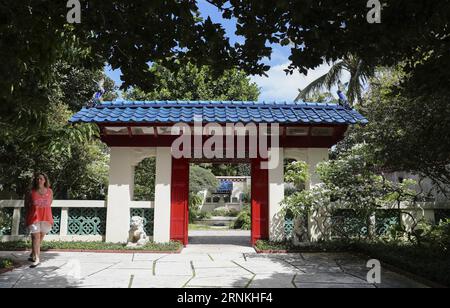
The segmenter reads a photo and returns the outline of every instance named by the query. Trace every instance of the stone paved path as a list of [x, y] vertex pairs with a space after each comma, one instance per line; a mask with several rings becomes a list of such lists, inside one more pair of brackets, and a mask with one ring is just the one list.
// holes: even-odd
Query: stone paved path
[[[37, 269], [29, 269], [26, 260], [23, 266], [11, 272], [0, 275], [0, 288], [49, 287], [98, 287], [137, 288], [147, 287], [168, 288], [226, 287], [259, 288], [305, 288], [310, 287], [319, 288], [342, 287], [348, 288], [401, 287], [425, 287], [419, 283], [403, 276], [387, 270], [382, 270], [382, 284], [375, 286], [366, 282], [367, 269], [365, 265], [367, 261], [349, 254], [312, 253], [308, 254], [278, 254], [274, 255], [256, 254], [252, 248], [248, 246], [241, 235], [235, 234], [235, 238], [225, 240], [225, 244], [214, 244], [214, 235], [207, 239], [193, 236], [191, 243], [181, 254], [151, 254], [59, 253], [55, 252], [43, 253], [43, 262]], [[28, 258], [28, 252], [0, 252], [0, 256], [24, 261]]]

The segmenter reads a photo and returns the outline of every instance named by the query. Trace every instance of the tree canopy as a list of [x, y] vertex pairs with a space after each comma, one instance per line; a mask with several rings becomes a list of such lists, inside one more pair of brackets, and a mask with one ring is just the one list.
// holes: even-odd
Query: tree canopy
[[123, 98], [131, 100], [229, 100], [246, 100], [253, 101], [258, 99], [259, 94], [259, 90], [256, 84], [251, 82], [249, 77], [242, 71], [235, 69], [225, 71], [222, 75], [216, 76], [212, 73], [211, 69], [207, 66], [197, 67], [189, 63], [175, 72], [158, 64], [154, 64], [151, 69], [155, 76], [155, 84], [152, 90], [147, 92], [139, 88], [134, 88], [124, 93]]
[[432, 93], [435, 86], [446, 87], [450, 80], [448, 11], [450, 13], [450, 2], [422, 0], [408, 1], [384, 1], [381, 15], [382, 23], [370, 24], [366, 18], [369, 10], [361, 0], [335, 1], [281, 0], [276, 2], [253, 0], [208, 0], [210, 4], [215, 5], [225, 19], [235, 18], [237, 25], [235, 34], [244, 38], [232, 45], [222, 25], [200, 15], [196, 0], [184, 1], [165, 0], [151, 1], [107, 1], [91, 0], [81, 1], [81, 24], [67, 24], [66, 17], [68, 10], [62, 1], [27, 1], [5, 0], [0, 3], [0, 56], [2, 60], [0, 90], [2, 117], [9, 113], [28, 115], [48, 101], [46, 93], [54, 77], [51, 65], [62, 59], [88, 67], [101, 68], [106, 62], [114, 69], [122, 69], [123, 90], [134, 85], [148, 92], [155, 86], [155, 73], [148, 69], [151, 63], [159, 62], [174, 72], [189, 62], [197, 66], [208, 65], [216, 76], [234, 67], [244, 70], [247, 74], [265, 74], [270, 68], [263, 60], [272, 54], [274, 45], [291, 46], [290, 64], [287, 71], [292, 73], [295, 69], [305, 73], [325, 62], [336, 61], [351, 53], [372, 68], [378, 65], [392, 65], [405, 60], [412, 84], [411, 89]]
[[52, 75], [57, 76], [48, 89], [47, 97], [48, 103], [42, 113], [42, 125], [37, 126], [32, 122], [27, 122], [24, 117], [21, 124], [15, 126], [13, 122], [2, 122], [2, 128], [0, 132], [0, 190], [6, 192], [8, 196], [21, 198], [28, 187], [33, 173], [39, 171], [47, 173], [50, 178], [56, 198], [65, 199], [69, 198], [80, 199], [104, 199], [106, 192], [108, 167], [106, 147], [99, 141], [92, 137], [98, 135], [97, 126], [84, 124], [75, 126], [70, 125], [68, 121], [74, 112], [90, 100], [97, 87], [95, 81], [101, 78], [105, 78], [105, 97], [114, 98], [116, 94], [112, 80], [106, 77], [101, 69], [87, 69], [68, 62], [59, 61], [52, 65]]
[[[24, 140], [31, 132], [33, 145], [51, 139], [54, 146], [65, 137], [75, 140], [96, 134], [89, 125], [79, 130], [67, 130], [57, 125], [50, 138], [47, 129], [50, 119], [46, 114], [54, 101], [64, 101], [70, 109], [78, 107], [91, 96], [89, 86], [94, 75], [82, 73], [88, 71], [95, 75], [107, 65], [122, 72], [122, 90], [133, 88], [130, 97], [209, 99], [250, 99], [257, 96], [256, 87], [248, 82], [246, 74], [265, 74], [270, 68], [266, 61], [277, 44], [291, 48], [287, 73], [298, 71], [304, 73], [326, 62], [337, 62], [350, 54], [372, 69], [378, 66], [402, 65], [403, 77], [389, 89], [374, 90], [372, 109], [368, 109], [369, 120], [385, 117], [377, 123], [386, 130], [373, 129], [378, 140], [387, 141], [375, 149], [390, 165], [399, 160], [397, 167], [409, 170], [417, 169], [429, 175], [448, 174], [448, 138], [441, 138], [448, 130], [448, 109], [450, 97], [450, 31], [449, 24], [450, 0], [384, 1], [379, 25], [367, 22], [368, 9], [365, 1], [356, 0], [338, 1], [284, 0], [276, 1], [244, 0], [207, 0], [222, 13], [223, 18], [236, 20], [236, 35], [242, 37], [232, 44], [222, 25], [202, 16], [196, 0], [183, 1], [167, 0], [106, 1], [92, 0], [81, 1], [81, 24], [68, 24], [66, 2], [33, 0], [27, 1], [5, 0], [0, 2], [0, 75], [0, 136], [4, 143], [11, 145], [13, 140]], [[72, 83], [63, 76], [70, 76]], [[36, 135], [37, 128], [43, 131]]]
[[195, 194], [203, 190], [214, 191], [218, 188], [218, 182], [213, 173], [209, 170], [193, 164], [190, 168], [190, 177], [189, 181], [190, 189], [189, 187], [190, 192]]
[[355, 145], [364, 143], [369, 147], [379, 172], [400, 171], [405, 171], [431, 178], [443, 193], [450, 185], [450, 139], [446, 137], [446, 132], [450, 131], [450, 124], [448, 120], [450, 116], [449, 101], [441, 96], [439, 92], [446, 91], [437, 88], [434, 94], [421, 95], [416, 98], [400, 94], [405, 88], [404, 80], [408, 78], [401, 65], [395, 69], [381, 69], [370, 81], [371, 87], [365, 100], [364, 106], [359, 109], [370, 121], [366, 126], [352, 128], [346, 138], [337, 147], [337, 156], [348, 150]]

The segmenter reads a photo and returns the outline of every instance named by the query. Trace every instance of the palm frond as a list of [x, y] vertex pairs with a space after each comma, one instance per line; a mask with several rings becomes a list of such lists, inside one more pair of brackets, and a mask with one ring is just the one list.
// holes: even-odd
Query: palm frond
[[326, 83], [327, 90], [329, 91], [333, 85], [337, 84], [341, 78], [342, 72], [345, 66], [345, 62], [343, 61], [339, 61], [332, 66], [327, 74]]
[[358, 58], [350, 56], [346, 62], [345, 69], [349, 71], [350, 75], [350, 79], [347, 93], [349, 101], [352, 106], [356, 101], [361, 102], [362, 98], [362, 94], [364, 86], [370, 78], [374, 76], [375, 72], [374, 68], [366, 64], [365, 62]]
[[325, 83], [326, 77], [327, 74], [324, 74], [324, 75], [311, 82], [308, 86], [306, 86], [303, 90], [299, 89], [299, 93], [297, 97], [296, 96], [295, 101], [299, 101], [301, 99], [306, 99], [313, 93], [323, 88]]
[[341, 75], [343, 67], [343, 60], [334, 64], [327, 73], [321, 76], [313, 81], [302, 90], [299, 89], [299, 93], [295, 100], [295, 101], [299, 101], [301, 99], [306, 99], [315, 92], [319, 91], [325, 87], [329, 91], [333, 84], [337, 83]]

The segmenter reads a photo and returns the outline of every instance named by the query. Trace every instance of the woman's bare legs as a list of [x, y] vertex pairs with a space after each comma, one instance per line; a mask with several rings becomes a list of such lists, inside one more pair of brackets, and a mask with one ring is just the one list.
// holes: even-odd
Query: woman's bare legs
[[31, 235], [32, 237], [32, 258], [35, 260], [39, 260], [40, 258], [40, 250], [43, 239], [44, 241], [45, 233], [35, 233]]
[[45, 236], [45, 233], [38, 233], [39, 237], [38, 253], [37, 258], [38, 259], [40, 258], [41, 246]]
[[40, 239], [39, 252], [40, 255], [40, 248], [44, 239], [44, 238], [46, 234], [47, 233], [40, 233]]
[[32, 241], [32, 258], [35, 259], [39, 256], [40, 252], [40, 242], [41, 234], [39, 233], [33, 233], [32, 235], [31, 233]]

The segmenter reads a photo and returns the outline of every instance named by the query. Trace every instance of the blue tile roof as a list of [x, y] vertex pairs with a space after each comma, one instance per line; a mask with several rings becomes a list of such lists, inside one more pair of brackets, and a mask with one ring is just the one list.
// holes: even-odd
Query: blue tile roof
[[231, 181], [222, 181], [219, 183], [219, 187], [217, 188], [216, 193], [231, 193], [233, 189], [233, 182]]
[[175, 123], [182, 122], [191, 123], [200, 118], [205, 122], [215, 122], [219, 123], [234, 122], [244, 122], [294, 124], [365, 124], [369, 122], [360, 114], [356, 110], [348, 109], [335, 104], [294, 102], [264, 102], [242, 101], [117, 101], [115, 102], [104, 102], [91, 107], [85, 107], [70, 119], [71, 124], [81, 122], [90, 123]]

